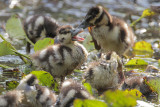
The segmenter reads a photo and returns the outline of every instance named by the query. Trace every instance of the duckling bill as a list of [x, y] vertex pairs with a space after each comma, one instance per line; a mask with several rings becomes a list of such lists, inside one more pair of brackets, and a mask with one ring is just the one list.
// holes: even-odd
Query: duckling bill
[[103, 50], [101, 51], [107, 53], [111, 51], [115, 51], [118, 55], [122, 55], [126, 53], [133, 45], [134, 44], [135, 36], [132, 30], [128, 24], [124, 21], [121, 19], [111, 15], [101, 6], [98, 6], [90, 8], [88, 12], [83, 20], [80, 24], [78, 28], [77, 29], [83, 28], [84, 29], [88, 27], [89, 31], [89, 32], [91, 35], [96, 49], [99, 50]]
[[[78, 43], [77, 41], [81, 41], [84, 40], [83, 38], [79, 37], [76, 35], [72, 35], [72, 32], [75, 30], [70, 26], [63, 26], [59, 28], [58, 33], [58, 39], [60, 42], [60, 44], [55, 44], [57, 45], [50, 46], [32, 55], [33, 61], [34, 64], [40, 68], [38, 69], [42, 69], [49, 72], [52, 76], [57, 78], [61, 78], [61, 80], [63, 80], [65, 76], [71, 74], [75, 68], [76, 68], [82, 64], [83, 64], [87, 57], [88, 53], [84, 46]], [[80, 31], [75, 34], [77, 34], [82, 31]]]

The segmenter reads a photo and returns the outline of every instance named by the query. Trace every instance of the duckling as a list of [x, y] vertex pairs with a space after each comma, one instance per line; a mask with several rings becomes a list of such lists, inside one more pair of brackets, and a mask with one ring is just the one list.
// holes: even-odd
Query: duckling
[[37, 104], [33, 104], [37, 101], [34, 100], [36, 95], [36, 92], [33, 86], [34, 85], [37, 83], [37, 79], [34, 75], [30, 74], [28, 75], [21, 80], [19, 85], [18, 85], [16, 89], [13, 90], [8, 92], [4, 95], [1, 95], [0, 98], [0, 102], [2, 101], [4, 103], [0, 103], [0, 106], [1, 107], [16, 107], [27, 106], [25, 105], [33, 107], [35, 107], [33, 106]]
[[22, 91], [24, 95], [23, 94], [24, 98], [22, 104], [33, 106], [38, 105], [36, 104], [41, 105], [39, 104], [38, 104], [36, 99], [37, 91], [35, 87], [36, 84], [38, 84], [38, 80], [36, 76], [32, 74], [29, 74], [27, 75], [23, 78], [22, 79], [19, 84], [16, 88], [16, 90], [18, 90]]
[[89, 94], [82, 84], [78, 83], [75, 81], [71, 79], [67, 79], [69, 80], [64, 81], [60, 90], [60, 93], [57, 99], [57, 104], [56, 102], [55, 107], [71, 107], [73, 105], [73, 101], [78, 98], [79, 99], [94, 99], [94, 97]]
[[90, 63], [88, 68], [87, 68], [85, 73], [84, 76], [85, 82], [86, 82], [90, 83], [92, 87], [97, 89], [100, 94], [109, 89], [114, 89], [112, 90], [116, 89], [120, 88], [120, 87], [123, 83], [124, 79], [124, 75], [122, 71], [122, 63], [119, 56], [115, 53], [117, 52], [110, 52], [112, 53], [108, 53], [107, 56], [108, 60], [104, 59], [103, 58], [95, 62]]
[[87, 14], [84, 19], [81, 23], [77, 29], [82, 28], [84, 29], [88, 27], [89, 31], [91, 35], [96, 49], [101, 51], [107, 53], [111, 51], [115, 51], [118, 55], [122, 55], [126, 53], [133, 45], [134, 44], [135, 36], [132, 30], [128, 24], [124, 21], [121, 19], [111, 15], [101, 6], [98, 6], [90, 8]]
[[[44, 70], [49, 72], [53, 77], [57, 78], [61, 78], [61, 82], [62, 82], [65, 76], [71, 74], [75, 68], [83, 64], [87, 57], [88, 53], [84, 46], [76, 42], [76, 41], [80, 41], [84, 40], [84, 39], [74, 35], [73, 37], [71, 32], [73, 32], [74, 31], [72, 27], [68, 25], [67, 25], [59, 28], [58, 33], [58, 39], [60, 42], [60, 44], [53, 45], [46, 48], [32, 55], [33, 61], [34, 64], [38, 66]], [[80, 33], [80, 31], [76, 33]]]
[[47, 87], [41, 86], [37, 84], [38, 82], [37, 77], [32, 74], [30, 74], [26, 76], [20, 81], [20, 83], [15, 90], [10, 91], [5, 94], [0, 96], [0, 107], [53, 107], [55, 103], [56, 99], [55, 93], [48, 89]]
[[56, 96], [54, 92], [50, 90], [46, 87], [44, 86], [36, 85], [37, 94], [36, 98], [38, 102], [43, 106], [41, 107], [53, 107], [56, 102]]
[[24, 90], [29, 91], [33, 89], [34, 89], [34, 85], [37, 84], [38, 84], [38, 80], [36, 76], [32, 74], [29, 74], [27, 75], [21, 80], [19, 84], [16, 88], [18, 90]]
[[0, 98], [0, 107], [18, 107], [18, 105], [22, 102], [23, 96], [23, 95], [22, 91], [14, 90], [12, 91], [10, 91], [5, 94], [6, 95], [1, 95]]
[[151, 101], [155, 100], [153, 101], [157, 100], [158, 102], [158, 96], [157, 92], [153, 91], [153, 89], [147, 84], [145, 84], [151, 80], [153, 80], [159, 78], [159, 76], [149, 76], [137, 75], [135, 76], [131, 76], [125, 79], [123, 86], [122, 84], [122, 88], [123, 90], [130, 89], [128, 90], [132, 89], [136, 89], [140, 91], [146, 98], [147, 100]]
[[20, 82], [20, 83], [17, 87], [16, 89], [20, 90], [24, 90], [25, 96], [28, 102], [30, 102], [33, 106], [33, 107], [37, 106], [38, 107], [50, 107], [54, 105], [56, 101], [56, 97], [55, 93], [48, 89], [47, 87], [38, 85], [38, 80], [36, 76], [32, 74], [29, 74], [23, 78]]
[[[47, 37], [49, 37], [54, 38], [57, 34], [56, 32], [59, 26], [56, 20], [48, 16], [38, 15], [32, 15], [34, 16], [29, 16], [24, 22], [24, 30], [28, 38], [34, 43], [40, 39], [44, 38], [43, 37], [45, 35]], [[27, 53], [30, 53], [30, 44], [31, 43], [27, 42], [27, 46], [26, 49]], [[43, 30], [45, 34], [43, 36], [42, 36]]]

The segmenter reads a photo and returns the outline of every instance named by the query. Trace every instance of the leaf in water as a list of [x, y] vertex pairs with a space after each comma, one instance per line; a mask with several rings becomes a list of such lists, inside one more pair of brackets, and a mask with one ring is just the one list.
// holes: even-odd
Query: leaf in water
[[54, 39], [50, 38], [44, 38], [43, 40], [39, 40], [35, 43], [34, 48], [35, 53], [36, 51], [41, 50], [47, 47], [48, 46], [55, 44], [54, 43]]
[[[153, 78], [149, 79], [150, 80], [145, 79], [145, 82], [150, 88], [153, 92], [157, 92], [159, 96], [160, 94], [160, 78], [159, 77], [155, 78], [157, 77]], [[159, 97], [160, 99], [160, 96]]]
[[74, 107], [107, 107], [107, 104], [101, 101], [95, 100], [90, 100], [86, 99], [86, 100], [77, 99], [73, 101], [75, 102], [73, 103]]
[[126, 63], [125, 66], [147, 66], [149, 64], [147, 62], [142, 59], [132, 59]]
[[92, 88], [90, 84], [89, 83], [85, 83], [83, 84], [86, 90], [92, 95], [93, 95]]
[[[152, 52], [153, 53], [152, 45], [149, 43], [145, 41], [138, 41], [140, 42], [136, 42], [133, 48], [134, 50], [148, 52]], [[145, 54], [145, 53], [144, 52], [144, 54]]]
[[145, 9], [142, 14], [142, 17], [151, 16], [155, 15], [155, 12], [154, 12], [149, 9]]
[[114, 91], [108, 90], [110, 91], [106, 91], [104, 94], [104, 98], [107, 103], [108, 104], [112, 107], [132, 107], [136, 106], [136, 98], [127, 92], [118, 90]]
[[39, 84], [45, 86], [55, 89], [53, 90], [57, 92], [58, 90], [58, 83], [56, 82], [51, 74], [45, 71], [32, 71], [31, 74], [34, 74], [37, 78], [39, 80]]
[[15, 89], [18, 85], [19, 83], [16, 81], [7, 81], [6, 84], [6, 89], [8, 90]]
[[20, 39], [24, 39], [26, 34], [25, 34], [21, 21], [18, 16], [19, 15], [14, 15], [9, 19], [8, 20], [6, 24], [6, 31], [9, 35], [10, 37]]
[[13, 49], [11, 44], [9, 42], [5, 41], [4, 41], [0, 43], [0, 56], [9, 55], [17, 55], [10, 49]]
[[139, 90], [135, 89], [130, 89], [132, 90], [125, 90], [125, 92], [133, 96], [138, 99], [141, 99], [143, 96], [141, 92]]

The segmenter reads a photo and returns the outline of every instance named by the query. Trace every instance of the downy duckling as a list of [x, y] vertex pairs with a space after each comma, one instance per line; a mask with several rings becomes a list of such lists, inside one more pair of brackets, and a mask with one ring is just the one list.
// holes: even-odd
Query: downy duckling
[[[40, 68], [41, 68], [44, 70], [49, 72], [52, 76], [57, 78], [61, 78], [61, 82], [62, 82], [65, 76], [71, 74], [75, 68], [83, 64], [87, 57], [88, 53], [84, 46], [76, 42], [77, 41], [81, 41], [84, 39], [77, 36], [72, 36], [72, 32], [74, 31], [72, 27], [68, 25], [67, 26], [63, 26], [59, 28], [58, 33], [58, 39], [60, 42], [60, 44], [53, 45], [46, 48], [32, 55], [33, 61], [34, 64]], [[76, 33], [80, 33], [80, 31]]]
[[21, 100], [25, 97], [22, 96], [24, 96], [22, 91], [14, 90], [12, 91], [7, 92], [5, 95], [0, 95], [0, 107], [20, 107], [18, 105], [23, 101]]
[[91, 35], [96, 49], [99, 50], [101, 49], [101, 51], [107, 53], [111, 51], [115, 51], [118, 55], [122, 55], [126, 52], [133, 46], [135, 38], [135, 36], [132, 30], [128, 24], [124, 21], [121, 19], [114, 16], [112, 16], [101, 6], [98, 6], [90, 8], [87, 14], [82, 22], [77, 29], [82, 28], [84, 29], [88, 27], [88, 29]]
[[19, 84], [16, 88], [18, 90], [22, 90], [29, 91], [34, 89], [34, 85], [37, 84], [38, 84], [38, 80], [36, 76], [32, 74], [29, 74], [27, 75], [23, 78], [22, 79]]
[[[24, 22], [24, 30], [28, 38], [34, 43], [40, 39], [45, 38], [42, 36], [54, 38], [57, 34], [56, 32], [59, 26], [56, 20], [48, 16], [38, 15], [32, 15], [34, 16], [29, 16]], [[27, 41], [27, 45], [26, 49], [27, 53], [30, 53], [30, 43], [28, 42]], [[44, 35], [42, 34], [44, 31]]]
[[36, 107], [34, 106], [39, 107], [50, 107], [54, 106], [54, 105], [56, 101], [56, 97], [55, 93], [47, 88], [48, 87], [38, 85], [38, 80], [36, 76], [32, 74], [29, 74], [26, 76], [21, 80], [19, 85], [18, 85], [16, 89], [21, 90], [23, 90], [25, 94], [25, 96], [27, 100], [28, 103], [29, 101], [32, 105], [30, 106]]
[[73, 101], [78, 98], [79, 99], [94, 99], [94, 97], [89, 94], [82, 84], [78, 83], [75, 81], [71, 79], [67, 79], [69, 80], [64, 81], [60, 90], [60, 93], [57, 99], [57, 103], [56, 103], [55, 107], [69, 107], [73, 106]]
[[35, 76], [31, 74], [30, 74], [26, 76], [20, 81], [20, 83], [17, 87], [17, 88], [13, 90], [8, 92], [4, 95], [1, 95], [0, 98], [0, 102], [2, 101], [4, 103], [0, 103], [0, 106], [1, 107], [20, 107], [25, 106], [23, 107], [27, 106], [28, 107], [28, 106], [32, 107], [36, 104], [33, 103], [37, 102], [35, 100], [36, 92], [33, 86], [34, 85], [37, 83], [37, 80]]
[[135, 76], [131, 76], [125, 79], [123, 86], [122, 84], [122, 88], [123, 90], [130, 89], [128, 90], [135, 89], [139, 90], [142, 94], [143, 95], [145, 96], [148, 101], [158, 101], [158, 94], [153, 88], [152, 90], [152, 86], [151, 86], [146, 83], [150, 83], [150, 81], [155, 80], [160, 78], [159, 76], [145, 76], [141, 75], [137, 76], [139, 75], [133, 75]]
[[107, 61], [104, 57], [104, 60], [103, 58], [95, 62], [92, 62], [86, 70], [84, 77], [85, 81], [86, 82], [90, 83], [92, 87], [97, 89], [99, 93], [103, 93], [105, 91], [109, 89], [114, 89], [112, 90], [116, 89], [120, 88], [120, 87], [123, 83], [124, 79], [124, 75], [122, 69], [122, 64], [119, 56], [114, 52], [111, 53], [108, 53], [107, 56], [108, 60]]
[[54, 105], [56, 102], [56, 96], [54, 92], [50, 90], [46, 87], [44, 86], [36, 85], [37, 94], [36, 99], [41, 105], [43, 107], [54, 107]]
[[26, 76], [20, 81], [20, 83], [15, 90], [10, 91], [5, 94], [0, 96], [0, 107], [53, 107], [55, 103], [56, 99], [55, 93], [54, 93], [48, 89], [49, 88], [43, 86], [37, 85], [38, 81], [36, 77], [32, 74], [30, 74]]

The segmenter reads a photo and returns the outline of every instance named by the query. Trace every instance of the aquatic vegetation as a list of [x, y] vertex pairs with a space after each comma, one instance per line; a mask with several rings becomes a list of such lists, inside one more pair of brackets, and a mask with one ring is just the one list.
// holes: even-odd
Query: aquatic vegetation
[[[10, 18], [6, 21], [6, 25], [3, 32], [0, 36], [0, 60], [8, 60], [8, 62], [0, 61], [0, 77], [2, 76], [6, 78], [0, 78], [0, 94], [2, 94], [7, 90], [11, 90], [16, 88], [19, 83], [19, 78], [30, 73], [34, 74], [38, 79], [40, 85], [46, 86], [52, 90], [54, 90], [58, 96], [59, 92], [60, 82], [54, 79], [50, 74], [45, 71], [36, 71], [36, 68], [32, 67], [31, 59], [29, 55], [25, 53], [25, 49], [23, 49], [26, 42], [26, 39], [33, 46], [34, 51], [38, 51], [50, 45], [54, 45], [54, 39], [46, 38], [38, 41], [34, 44], [29, 40], [24, 32], [22, 22], [22, 18], [26, 17], [23, 12], [19, 12], [23, 14], [12, 14]], [[127, 54], [130, 58], [124, 59], [123, 65], [123, 70], [131, 74], [126, 76], [127, 79], [130, 76], [135, 76], [144, 75], [149, 77], [153, 77], [152, 79], [148, 79], [144, 78], [145, 83], [144, 84], [148, 86], [154, 93], [158, 94], [159, 99], [153, 98], [150, 100], [152, 103], [152, 99], [156, 99], [157, 103], [159, 104], [160, 84], [160, 80], [159, 78], [160, 74], [158, 69], [160, 69], [160, 62], [159, 55], [160, 57], [159, 49], [160, 51], [159, 36], [159, 18], [154, 16], [158, 16], [158, 12], [152, 10], [147, 7], [149, 9], [145, 9], [139, 8], [141, 12], [129, 13], [132, 17], [131, 18], [131, 22], [130, 26], [134, 28], [134, 30], [141, 28], [152, 32], [146, 32], [150, 37], [157, 36], [159, 40], [149, 39], [141, 39], [146, 37], [145, 36], [140, 39], [138, 38], [134, 45], [129, 54]], [[88, 51], [89, 55], [88, 59], [81, 67], [77, 68], [71, 76], [67, 76], [66, 79], [71, 78], [76, 80], [84, 86], [89, 93], [95, 97], [95, 100], [86, 100], [76, 99], [74, 102], [74, 107], [91, 107], [89, 106], [96, 107], [116, 107], [118, 106], [133, 107], [137, 105], [137, 101], [141, 101], [148, 102], [147, 100], [141, 92], [135, 89], [131, 90], [123, 90], [125, 91], [115, 90], [113, 91], [109, 90], [102, 94], [103, 95], [98, 95], [94, 90], [89, 83], [83, 83], [82, 78], [83, 72], [84, 74], [84, 69], [88, 67], [88, 63], [95, 60], [99, 60], [99, 52], [95, 51], [94, 44], [91, 37], [88, 32], [84, 31], [85, 33], [79, 34], [85, 38], [85, 39], [82, 43]], [[77, 15], [72, 17], [71, 12], [70, 14], [70, 9], [66, 9], [60, 12], [60, 16], [59, 14], [55, 16], [62, 24], [66, 23], [65, 21], [71, 25], [76, 24], [75, 21], [80, 20], [79, 18], [84, 15], [82, 12], [86, 11], [89, 6], [82, 9], [83, 11], [78, 14], [76, 11], [79, 10], [80, 6], [73, 13]], [[127, 18], [128, 12], [124, 14], [123, 13], [125, 10], [118, 9], [119, 13], [114, 13], [118, 6], [114, 9], [108, 10], [112, 12], [111, 13], [119, 15], [121, 17]], [[151, 72], [145, 71], [148, 65], [152, 65], [157, 68], [157, 72]], [[22, 64], [17, 64], [17, 62], [11, 62], [8, 57], [9, 55], [11, 59], [18, 55], [18, 59], [22, 60]], [[55, 12], [63, 8], [63, 4], [60, 3], [58, 9], [53, 9], [53, 5], [49, 6], [46, 10], [51, 10]], [[18, 67], [18, 72], [17, 74], [13, 71], [14, 72], [6, 74], [5, 70], [10, 70]], [[0, 20], [0, 34], [2, 28], [1, 29], [2, 24]], [[28, 14], [34, 14], [33, 10]], [[141, 36], [138, 32], [136, 37]], [[129, 69], [135, 72], [134, 73], [130, 73], [132, 71], [127, 70]], [[158, 29], [158, 32], [154, 32], [155, 29]], [[20, 11], [15, 9], [14, 11], [18, 12]], [[26, 69], [28, 70], [27, 72], [23, 71]], [[74, 8], [77, 6], [73, 6]]]

